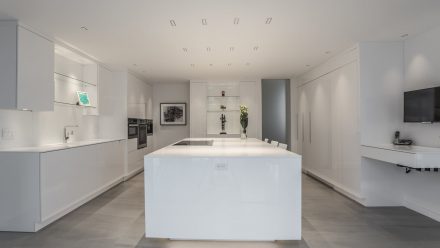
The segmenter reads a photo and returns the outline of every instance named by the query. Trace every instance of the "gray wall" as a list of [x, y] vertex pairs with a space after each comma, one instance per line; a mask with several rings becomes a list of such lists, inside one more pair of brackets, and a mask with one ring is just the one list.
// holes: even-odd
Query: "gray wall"
[[290, 79], [284, 79], [280, 80], [272, 79], [262, 79], [262, 137], [271, 140], [275, 140], [281, 143], [287, 143], [290, 149], [290, 84]]

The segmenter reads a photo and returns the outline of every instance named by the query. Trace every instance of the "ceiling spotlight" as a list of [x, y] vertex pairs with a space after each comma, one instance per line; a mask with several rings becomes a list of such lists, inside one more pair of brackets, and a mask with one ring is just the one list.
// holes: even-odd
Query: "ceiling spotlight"
[[233, 21], [234, 24], [237, 25], [239, 24], [239, 18], [237, 17], [235, 17]]
[[176, 26], [176, 22], [174, 20], [170, 20], [170, 24], [173, 28], [174, 27]]
[[202, 21], [202, 25], [207, 25], [207, 19], [203, 18]]
[[88, 28], [86, 26], [82, 26], [80, 29], [84, 31], [88, 31]]
[[256, 46], [252, 48], [254, 49], [252, 50], [256, 51], [260, 48], [257, 46]]
[[404, 38], [410, 36], [407, 34], [403, 34], [399, 37]]
[[229, 48], [230, 52], [233, 52], [235, 48], [232, 46]]
[[187, 48], [183, 48], [181, 49], [185, 52], [188, 52], [188, 49]]
[[210, 49], [212, 48], [208, 47], [206, 48], [207, 52], [210, 52], [212, 50]]
[[270, 24], [272, 20], [272, 17], [268, 17], [267, 19], [266, 17], [266, 22], [264, 23], [269, 24]]

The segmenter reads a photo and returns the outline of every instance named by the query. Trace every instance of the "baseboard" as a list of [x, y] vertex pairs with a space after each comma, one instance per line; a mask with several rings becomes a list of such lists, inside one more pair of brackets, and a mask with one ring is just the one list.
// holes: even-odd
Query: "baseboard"
[[439, 222], [440, 222], [440, 212], [434, 210], [423, 206], [413, 201], [410, 201], [406, 199], [403, 202], [403, 206], [414, 211], [426, 216]]
[[124, 178], [125, 177], [121, 176], [96, 190], [82, 198], [76, 201], [70, 205], [52, 215], [38, 223], [35, 223], [35, 232], [39, 230], [57, 220], [88, 202], [115, 186], [122, 182]]
[[124, 176], [124, 181], [127, 181], [133, 177], [141, 173], [141, 171], [142, 173], [144, 169], [143, 165], [142, 167], [140, 167], [128, 173]]
[[365, 206], [365, 198], [361, 197], [359, 194], [352, 191], [343, 186], [331, 179], [327, 177], [319, 175], [319, 173], [317, 173], [309, 169], [303, 169], [304, 172], [317, 180], [330, 187], [336, 191], [349, 198], [359, 203], [360, 204]]

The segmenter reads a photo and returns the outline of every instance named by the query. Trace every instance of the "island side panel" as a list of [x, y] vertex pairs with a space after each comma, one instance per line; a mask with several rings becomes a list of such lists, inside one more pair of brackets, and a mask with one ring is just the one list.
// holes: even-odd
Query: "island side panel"
[[154, 158], [145, 156], [145, 179], [146, 237], [199, 240], [301, 240], [301, 157], [285, 157], [269, 158], [261, 157], [211, 158], [179, 157], [175, 158], [169, 157]]
[[13, 152], [9, 153], [0, 152], [0, 227], [0, 231], [35, 232], [35, 223], [40, 222], [40, 182], [39, 153], [15, 153]]

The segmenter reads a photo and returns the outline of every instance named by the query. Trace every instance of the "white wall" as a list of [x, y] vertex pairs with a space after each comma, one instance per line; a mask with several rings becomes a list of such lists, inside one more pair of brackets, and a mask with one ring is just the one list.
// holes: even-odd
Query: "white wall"
[[[404, 90], [410, 90], [440, 86], [440, 51], [439, 47], [440, 41], [440, 27], [410, 38], [404, 42], [404, 58], [405, 77]], [[400, 176], [400, 186], [403, 193], [402, 198], [404, 205], [440, 221], [440, 173], [427, 172], [417, 173], [418, 172]], [[403, 123], [402, 136], [412, 138], [417, 145], [436, 147], [440, 147], [440, 123], [430, 124], [408, 123]]]
[[[406, 91], [440, 86], [440, 51], [439, 47], [440, 41], [440, 27], [414, 37], [410, 37], [404, 44], [405, 67], [405, 84], [404, 86]], [[440, 123], [429, 124], [411, 123], [404, 123], [402, 135], [408, 137], [414, 140], [416, 144], [423, 146], [440, 147]]]
[[[183, 82], [181, 83], [158, 83], [153, 86], [153, 109], [154, 131], [154, 143], [155, 149], [159, 149], [163, 147], [171, 144], [181, 139], [189, 137], [190, 133], [190, 122], [189, 118], [190, 114], [190, 98], [189, 100], [190, 92], [190, 86], [189, 82]], [[160, 126], [160, 103], [187, 103], [186, 110], [186, 114], [187, 124], [184, 126]]]

